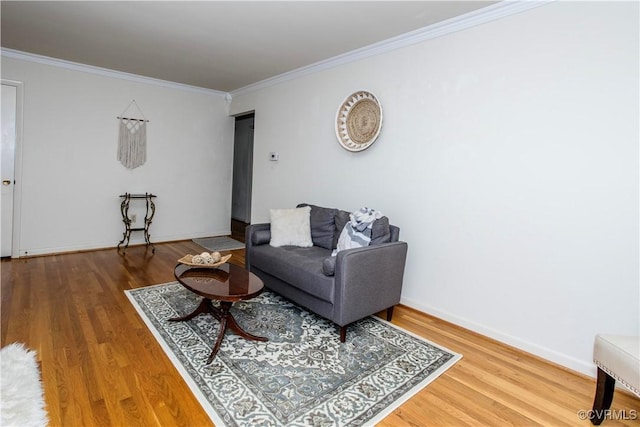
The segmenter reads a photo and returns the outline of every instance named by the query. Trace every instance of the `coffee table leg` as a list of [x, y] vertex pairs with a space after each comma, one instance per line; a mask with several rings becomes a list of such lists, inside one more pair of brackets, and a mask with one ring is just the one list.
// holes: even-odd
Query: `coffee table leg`
[[221, 301], [219, 309], [211, 305], [211, 299], [203, 298], [201, 302], [193, 312], [185, 316], [167, 319], [170, 321], [187, 321], [192, 319], [202, 313], [210, 313], [220, 322], [218, 335], [214, 346], [206, 363], [210, 364], [219, 350], [226, 331], [229, 329], [238, 335], [248, 340], [263, 341], [269, 341], [264, 337], [260, 337], [249, 333], [240, 327], [233, 316], [230, 312], [232, 302]]
[[197, 308], [191, 313], [185, 316], [181, 317], [171, 318], [167, 320], [171, 321], [186, 321], [191, 319], [202, 313], [206, 313], [210, 312], [211, 304], [211, 299], [203, 298], [201, 302]]
[[[268, 341], [268, 339], [266, 338], [253, 335], [242, 329], [233, 316], [230, 312], [232, 302], [221, 301], [220, 305], [220, 309], [216, 311], [218, 311], [220, 316], [226, 318], [226, 329], [229, 329], [238, 335], [244, 338], [249, 340], [262, 341]], [[215, 310], [215, 306], [211, 308]]]
[[206, 364], [210, 364], [217, 353], [220, 347], [226, 331], [227, 327], [227, 317], [223, 316], [220, 320], [220, 324], [219, 333], [216, 342], [208, 359]]
[[268, 338], [256, 336], [247, 332], [239, 326], [230, 311], [233, 302], [220, 301], [220, 308], [210, 307], [211, 312], [220, 322], [220, 327], [218, 336], [216, 342], [208, 359], [206, 364], [210, 364], [217, 353], [220, 347], [225, 334], [228, 329], [248, 340], [263, 341], [268, 341]]
[[257, 336], [249, 333], [240, 327], [237, 323], [234, 317], [230, 313], [228, 319], [228, 324], [227, 328], [232, 330], [233, 332], [242, 337], [249, 340], [260, 341], [268, 341], [268, 338], [262, 337]]

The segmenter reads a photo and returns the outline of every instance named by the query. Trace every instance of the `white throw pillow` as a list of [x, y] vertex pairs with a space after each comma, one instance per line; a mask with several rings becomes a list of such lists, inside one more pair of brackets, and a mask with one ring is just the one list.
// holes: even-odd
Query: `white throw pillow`
[[311, 207], [307, 206], [301, 208], [287, 209], [270, 209], [271, 235], [270, 245], [276, 247], [288, 245], [292, 246], [307, 247], [313, 246], [310, 223], [310, 217]]

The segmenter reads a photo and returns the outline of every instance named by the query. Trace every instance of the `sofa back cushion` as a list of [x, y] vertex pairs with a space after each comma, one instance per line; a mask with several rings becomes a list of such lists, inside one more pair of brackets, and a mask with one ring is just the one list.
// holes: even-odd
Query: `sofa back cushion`
[[389, 221], [388, 217], [384, 216], [374, 222], [372, 228], [372, 233], [370, 245], [372, 245], [391, 242], [391, 234]]
[[350, 220], [349, 213], [343, 210], [339, 210], [335, 217], [335, 221], [336, 231], [333, 240], [332, 249], [336, 249], [339, 238], [341, 233], [345, 226]]
[[[374, 221], [372, 228], [371, 240], [370, 245], [386, 243], [393, 241], [388, 217], [384, 216]], [[332, 248], [335, 249], [337, 245], [340, 235], [345, 226], [350, 220], [350, 212], [339, 210], [335, 217], [336, 232], [333, 240], [333, 244]]]
[[327, 249], [333, 249], [334, 239], [336, 232], [336, 228], [335, 217], [338, 212], [338, 209], [321, 207], [319, 206], [302, 203], [297, 206], [298, 208], [307, 206], [311, 207], [310, 218], [311, 237], [314, 245]]

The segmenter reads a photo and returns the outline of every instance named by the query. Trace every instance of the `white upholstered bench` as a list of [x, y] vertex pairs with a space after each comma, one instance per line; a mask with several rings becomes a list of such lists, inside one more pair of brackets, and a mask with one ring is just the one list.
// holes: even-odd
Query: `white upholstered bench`
[[600, 334], [596, 336], [594, 347], [594, 361], [598, 368], [597, 375], [597, 384], [593, 407], [590, 416], [592, 424], [597, 425], [601, 424], [612, 403], [616, 380], [640, 398], [640, 337], [636, 336], [606, 335]]

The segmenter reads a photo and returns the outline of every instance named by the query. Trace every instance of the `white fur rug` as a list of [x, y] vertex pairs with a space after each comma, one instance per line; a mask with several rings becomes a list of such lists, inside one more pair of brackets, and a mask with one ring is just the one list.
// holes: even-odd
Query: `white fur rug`
[[35, 351], [31, 351], [25, 348], [23, 344], [14, 343], [0, 349], [0, 426], [46, 426], [48, 422], [48, 417], [46, 412], [42, 386], [40, 380], [40, 374]]

